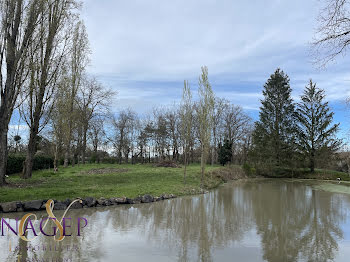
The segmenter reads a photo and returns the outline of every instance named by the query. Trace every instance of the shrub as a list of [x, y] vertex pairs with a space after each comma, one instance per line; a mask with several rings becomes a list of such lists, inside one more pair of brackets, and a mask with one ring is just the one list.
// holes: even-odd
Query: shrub
[[157, 167], [165, 167], [176, 168], [180, 168], [182, 167], [178, 165], [175, 161], [169, 160], [164, 160], [160, 162], [155, 164], [154, 166]]
[[22, 172], [23, 168], [23, 163], [25, 160], [25, 156], [19, 155], [9, 155], [8, 157], [6, 173], [8, 174], [6, 175], [18, 173]]
[[[64, 164], [64, 158], [60, 158], [59, 160], [58, 158], [58, 165], [63, 166]], [[68, 159], [68, 165], [71, 165], [72, 163], [71, 159]]]
[[44, 169], [53, 168], [54, 164], [54, 159], [52, 157], [42, 156], [36, 156], [34, 157], [33, 170], [39, 170]]
[[244, 163], [242, 167], [244, 171], [247, 176], [252, 176], [256, 175], [256, 169], [248, 164], [249, 163]]
[[116, 158], [110, 157], [106, 158], [104, 158], [100, 161], [103, 163], [106, 164], [115, 164], [116, 162]]
[[230, 166], [222, 167], [214, 170], [210, 172], [210, 174], [224, 182], [230, 181], [231, 180], [235, 180], [243, 178], [246, 178], [246, 175], [243, 169], [239, 166], [232, 165]]
[[[25, 160], [25, 156], [21, 155], [9, 155], [8, 157], [6, 173], [8, 175], [22, 172], [23, 168], [23, 164]], [[53, 161], [54, 161], [52, 157], [42, 156], [34, 156], [33, 170], [39, 170], [44, 169], [53, 168]]]
[[93, 153], [90, 158], [89, 163], [96, 163], [97, 161], [97, 154]]

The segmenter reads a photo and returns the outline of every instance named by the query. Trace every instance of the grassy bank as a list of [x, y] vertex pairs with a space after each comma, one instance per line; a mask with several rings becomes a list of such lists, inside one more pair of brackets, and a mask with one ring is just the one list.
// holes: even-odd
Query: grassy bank
[[329, 180], [336, 180], [339, 178], [343, 181], [350, 181], [350, 177], [348, 173], [331, 170], [319, 169], [315, 169], [315, 171], [311, 173], [310, 169], [304, 168], [300, 168], [292, 170], [293, 169], [287, 168], [278, 168], [267, 174], [262, 174], [262, 176], [270, 178], [287, 178], [308, 179]]
[[[32, 179], [27, 180], [23, 180], [17, 175], [11, 175], [7, 180], [10, 185], [0, 188], [0, 202], [36, 200], [39, 199], [51, 199], [64, 200], [68, 198], [73, 199], [79, 197], [85, 198], [89, 196], [97, 198], [102, 197], [106, 198], [123, 196], [131, 198], [146, 194], [150, 194], [156, 196], [163, 194], [187, 195], [201, 193], [200, 184], [200, 165], [192, 165], [188, 166], [187, 182], [185, 186], [183, 182], [183, 168], [176, 168], [156, 167], [150, 164], [138, 165], [125, 164], [121, 165], [113, 164], [88, 164], [79, 166], [64, 168], [62, 166], [56, 174], [51, 170], [34, 171]], [[336, 180], [339, 176], [342, 181], [350, 181], [350, 177], [347, 173], [325, 170], [316, 169], [313, 174], [307, 169], [299, 169], [295, 170], [285, 169], [278, 169], [274, 173], [264, 177], [278, 178], [316, 179], [323, 180]], [[224, 182], [237, 179], [247, 178], [241, 167], [237, 166], [226, 167], [214, 166], [215, 167], [207, 166], [207, 171], [204, 183], [206, 189], [212, 189]]]
[[[26, 180], [20, 179], [18, 175], [12, 175], [7, 180], [9, 185], [0, 189], [0, 202], [19, 201], [42, 199], [51, 199], [64, 200], [67, 198], [86, 197], [90, 196], [95, 198], [104, 197], [106, 198], [124, 196], [131, 198], [141, 195], [148, 194], [158, 196], [164, 193], [169, 194], [181, 195], [194, 194], [200, 192], [200, 165], [192, 165], [188, 167], [187, 184], [183, 185], [183, 168], [175, 168], [155, 167], [149, 164], [141, 165], [129, 165], [125, 164], [121, 165], [111, 164], [88, 164], [79, 166], [64, 168], [62, 166], [56, 174], [51, 170], [34, 171], [32, 179]], [[210, 189], [216, 187], [224, 181], [219, 175], [213, 175], [213, 171], [219, 170], [218, 166], [207, 166], [208, 173], [205, 178], [205, 188]]]

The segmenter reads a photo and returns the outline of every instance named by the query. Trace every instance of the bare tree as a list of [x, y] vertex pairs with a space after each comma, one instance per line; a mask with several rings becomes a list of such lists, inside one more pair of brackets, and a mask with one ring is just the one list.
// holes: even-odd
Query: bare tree
[[152, 136], [148, 131], [149, 124], [149, 120], [144, 118], [145, 119], [140, 118], [139, 121], [139, 126], [138, 124], [139, 132], [137, 138], [137, 146], [139, 150], [139, 152], [138, 156], [142, 157], [141, 158], [141, 162], [142, 164], [145, 163], [145, 159], [147, 158], [147, 147], [148, 149], [148, 160], [150, 160], [150, 152], [149, 148], [150, 148], [149, 144]]
[[229, 140], [232, 144], [232, 156], [231, 163], [235, 162], [234, 161], [235, 154], [235, 150], [239, 147], [240, 143], [244, 137], [246, 130], [247, 132], [246, 126], [250, 123], [251, 119], [244, 112], [242, 108], [243, 107], [233, 105], [231, 104], [227, 104], [226, 107], [224, 115], [224, 134], [225, 138]]
[[0, 186], [5, 185], [5, 176], [7, 163], [8, 149], [7, 143], [8, 127], [15, 105], [23, 83], [26, 78], [28, 66], [28, 47], [33, 38], [33, 33], [37, 27], [43, 1], [39, 0], [25, 1], [27, 0], [5, 0], [0, 2], [1, 21], [0, 28], [0, 106]]
[[219, 134], [218, 134], [222, 125], [223, 115], [227, 102], [225, 99], [220, 99], [222, 98], [215, 97], [214, 108], [213, 114], [213, 118], [212, 135], [213, 133], [212, 151], [211, 164], [213, 165], [217, 163], [218, 154], [217, 151], [218, 140]]
[[169, 147], [169, 141], [168, 122], [166, 117], [164, 108], [155, 108], [153, 111], [154, 122], [154, 126], [153, 130], [154, 136], [153, 135], [155, 148], [157, 155], [158, 161], [163, 160], [165, 160], [167, 154], [168, 156], [170, 151]]
[[179, 140], [179, 114], [178, 109], [174, 103], [174, 105], [168, 108], [165, 113], [165, 117], [167, 122], [167, 126], [169, 137], [170, 142], [170, 146], [172, 149], [172, 158], [175, 162], [176, 161], [178, 160], [179, 150], [179, 144], [178, 146]]
[[315, 33], [313, 43], [313, 50], [314, 62], [321, 67], [325, 66], [328, 62], [333, 61], [337, 56], [341, 54], [345, 55], [346, 52], [350, 43], [350, 4], [349, 0], [326, 0], [326, 5], [322, 8], [318, 17], [318, 27]]
[[102, 145], [102, 141], [105, 136], [106, 138], [106, 134], [104, 128], [104, 120], [102, 117], [98, 116], [93, 118], [90, 124], [89, 133], [90, 138], [92, 142], [93, 152], [93, 153], [98, 163], [98, 148], [101, 143]]
[[205, 168], [211, 137], [212, 124], [214, 105], [214, 95], [210, 84], [208, 78], [208, 68], [205, 66], [201, 68], [202, 73], [199, 79], [199, 90], [198, 88], [199, 96], [199, 102], [196, 109], [197, 110], [198, 124], [198, 131], [201, 149], [201, 187], [203, 188]]
[[79, 88], [81, 84], [83, 74], [86, 67], [88, 63], [88, 55], [90, 51], [88, 45], [88, 39], [85, 27], [81, 20], [76, 25], [73, 34], [73, 40], [71, 52], [70, 64], [68, 72], [69, 76], [68, 76], [70, 91], [69, 95], [67, 98], [67, 116], [68, 120], [67, 127], [67, 135], [64, 142], [65, 144], [65, 153], [64, 166], [67, 168], [71, 152], [71, 146], [74, 124], [73, 113], [75, 106], [76, 98]]
[[[148, 114], [144, 120], [144, 126], [142, 132], [144, 137], [145, 145], [145, 156], [148, 148], [148, 162], [151, 163], [152, 153], [152, 149], [154, 152], [155, 145], [155, 130], [154, 123], [150, 115], [149, 116]], [[154, 157], [154, 153], [153, 152], [153, 155]]]
[[87, 135], [90, 123], [93, 118], [97, 115], [107, 115], [109, 110], [111, 100], [115, 92], [109, 89], [105, 89], [95, 78], [90, 78], [86, 77], [83, 81], [78, 93], [77, 102], [80, 117], [79, 120], [81, 124], [81, 144], [80, 153], [82, 158], [82, 162], [85, 163], [85, 158], [87, 143]]
[[138, 155], [139, 155], [138, 142], [138, 138], [140, 134], [141, 123], [139, 117], [138, 119], [138, 115], [135, 113], [131, 123], [131, 126], [128, 137], [129, 145], [131, 156], [131, 163], [134, 164], [136, 163]]
[[115, 130], [114, 138], [111, 139], [112, 142], [114, 146], [117, 151], [118, 160], [121, 165], [123, 156], [125, 157], [125, 161], [127, 164], [128, 160], [129, 154], [131, 150], [131, 145], [130, 147], [131, 141], [130, 142], [131, 139], [130, 134], [133, 127], [133, 124], [136, 118], [136, 113], [134, 112], [130, 109], [126, 109], [119, 112], [117, 119], [113, 119], [113, 123]]
[[192, 96], [190, 88], [188, 81], [184, 80], [184, 85], [182, 99], [180, 115], [181, 115], [181, 132], [183, 143], [184, 168], [184, 184], [186, 184], [186, 176], [188, 161], [188, 156], [190, 144], [190, 141], [192, 137], [191, 133], [192, 129], [193, 121], [193, 109]]
[[56, 92], [54, 100], [55, 100], [54, 106], [51, 113], [50, 118], [50, 124], [53, 141], [55, 145], [54, 164], [55, 171], [58, 167], [58, 160], [62, 153], [64, 149], [64, 143], [66, 140], [68, 129], [67, 131], [68, 122], [72, 117], [76, 118], [76, 114], [71, 115], [70, 114], [68, 118], [69, 111], [68, 113], [67, 101], [70, 96], [70, 92], [69, 79], [67, 74], [62, 74], [57, 84], [59, 85], [58, 90], [59, 88], [60, 92]]
[[29, 47], [30, 51], [29, 64], [30, 70], [28, 84], [24, 90], [23, 95], [25, 98], [21, 112], [29, 127], [30, 132], [26, 158], [23, 169], [22, 178], [26, 179], [31, 177], [34, 158], [37, 148], [37, 136], [42, 128], [47, 124], [52, 109], [54, 94], [58, 86], [56, 82], [61, 69], [69, 40], [70, 20], [73, 16], [72, 11], [77, 5], [71, 0], [52, 0], [48, 1], [44, 1], [39, 20], [40, 24], [34, 34], [35, 38]]

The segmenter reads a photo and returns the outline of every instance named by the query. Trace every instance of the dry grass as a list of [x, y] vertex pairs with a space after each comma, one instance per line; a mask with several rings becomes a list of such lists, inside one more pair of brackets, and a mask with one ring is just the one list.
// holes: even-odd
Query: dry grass
[[232, 180], [236, 180], [241, 179], [248, 178], [241, 166], [233, 165], [229, 166], [228, 166], [216, 169], [210, 172], [210, 174], [216, 178], [218, 178], [223, 181], [226, 182]]

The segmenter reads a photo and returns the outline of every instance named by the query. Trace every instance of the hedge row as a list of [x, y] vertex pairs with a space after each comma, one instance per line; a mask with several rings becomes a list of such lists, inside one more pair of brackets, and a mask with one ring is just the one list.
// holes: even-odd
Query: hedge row
[[[17, 155], [9, 155], [8, 157], [7, 168], [7, 172], [6, 170], [7, 175], [18, 173], [22, 172], [23, 168], [23, 164], [25, 160], [25, 156]], [[37, 170], [44, 169], [53, 168], [54, 159], [52, 157], [40, 156], [34, 156], [33, 170]]]

